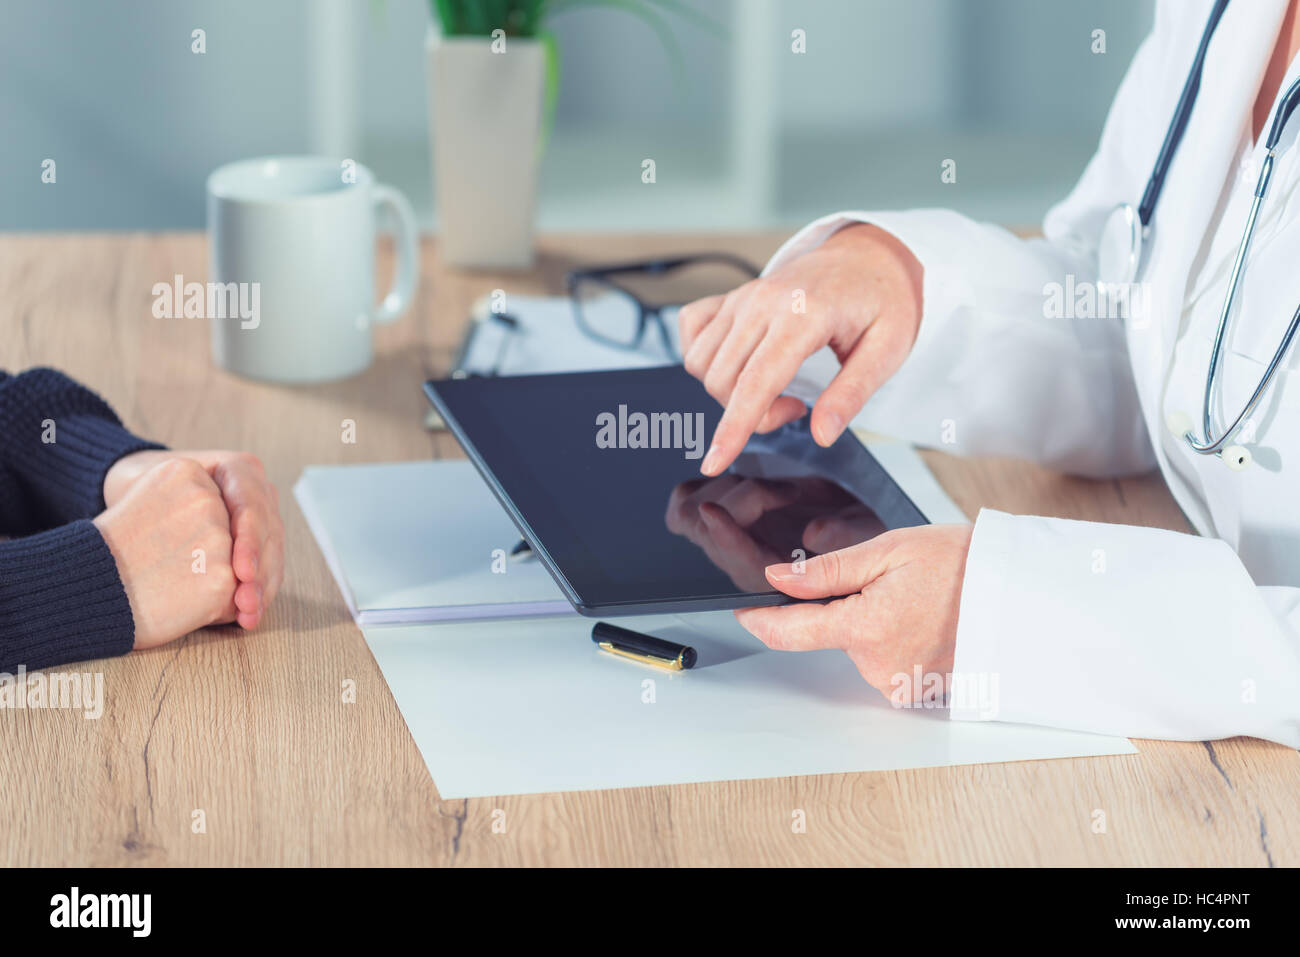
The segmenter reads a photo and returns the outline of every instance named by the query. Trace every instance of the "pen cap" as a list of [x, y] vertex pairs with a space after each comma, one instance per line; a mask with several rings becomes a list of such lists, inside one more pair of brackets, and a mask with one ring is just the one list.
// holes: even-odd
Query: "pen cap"
[[608, 643], [620, 649], [659, 659], [666, 663], [679, 661], [682, 668], [691, 668], [696, 664], [697, 654], [693, 648], [663, 639], [600, 621], [592, 627], [592, 641], [597, 644]]
[[626, 643], [637, 645], [646, 637], [640, 633], [602, 621], [597, 621], [593, 626], [591, 636], [592, 642], [598, 644], [603, 641], [618, 643]]

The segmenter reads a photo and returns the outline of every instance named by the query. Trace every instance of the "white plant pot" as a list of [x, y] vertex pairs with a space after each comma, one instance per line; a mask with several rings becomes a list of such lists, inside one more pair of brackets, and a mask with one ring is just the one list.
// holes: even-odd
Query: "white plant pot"
[[434, 186], [440, 229], [440, 254], [450, 265], [473, 268], [526, 268], [533, 262], [533, 226], [537, 181], [540, 128], [545, 78], [545, 59], [542, 45], [535, 40], [507, 37], [505, 52], [494, 53], [489, 37], [444, 37], [431, 27], [426, 39]]

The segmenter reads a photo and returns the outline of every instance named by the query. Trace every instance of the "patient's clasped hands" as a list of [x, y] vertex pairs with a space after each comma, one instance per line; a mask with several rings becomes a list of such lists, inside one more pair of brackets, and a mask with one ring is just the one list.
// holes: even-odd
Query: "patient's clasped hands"
[[115, 558], [135, 622], [135, 649], [158, 646], [206, 625], [235, 622], [247, 630], [257, 627], [281, 585], [284, 561], [284, 528], [279, 513], [279, 496], [259, 460], [250, 453], [222, 451], [141, 451], [121, 458], [107, 472], [102, 490], [107, 509], [94, 520]]

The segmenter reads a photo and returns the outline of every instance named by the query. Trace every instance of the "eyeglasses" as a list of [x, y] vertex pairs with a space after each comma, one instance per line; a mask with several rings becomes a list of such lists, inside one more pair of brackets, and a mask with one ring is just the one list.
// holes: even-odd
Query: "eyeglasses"
[[672, 328], [663, 313], [705, 296], [725, 293], [760, 274], [760, 270], [744, 259], [725, 253], [706, 253], [694, 255], [573, 270], [567, 276], [567, 286], [576, 322], [585, 335], [607, 345], [632, 350], [640, 348], [648, 327], [655, 325], [662, 349], [674, 362], [681, 359]]

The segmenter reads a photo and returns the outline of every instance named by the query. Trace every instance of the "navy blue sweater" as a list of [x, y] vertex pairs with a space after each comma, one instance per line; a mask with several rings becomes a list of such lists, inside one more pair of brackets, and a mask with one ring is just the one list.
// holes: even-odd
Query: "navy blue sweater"
[[14, 536], [0, 543], [0, 672], [11, 673], [21, 664], [29, 669], [125, 653], [133, 647], [134, 627], [131, 609], [112, 554], [91, 519], [104, 509], [103, 481], [109, 466], [128, 453], [162, 446], [144, 441], [125, 430], [109, 406], [98, 396], [53, 369], [36, 368], [12, 377], [0, 370], [0, 536]]

